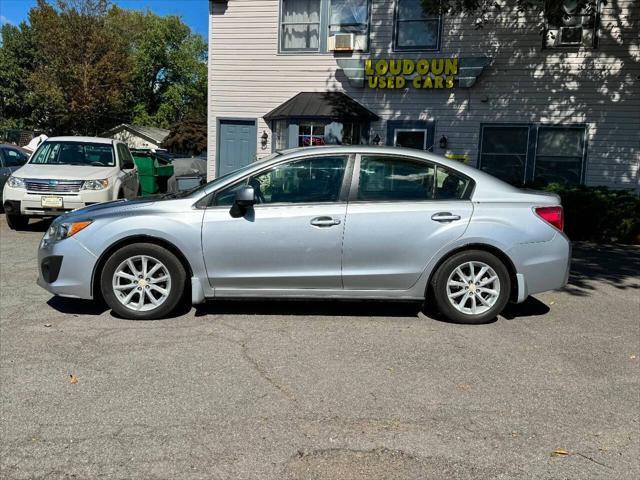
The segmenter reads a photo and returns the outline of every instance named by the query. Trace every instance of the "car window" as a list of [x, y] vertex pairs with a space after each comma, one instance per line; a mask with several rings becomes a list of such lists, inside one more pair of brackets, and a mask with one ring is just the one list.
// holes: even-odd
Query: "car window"
[[7, 167], [19, 167], [24, 165], [28, 159], [26, 155], [18, 150], [11, 148], [3, 148], [4, 153], [5, 165]]
[[471, 192], [471, 180], [468, 178], [451, 169], [438, 165], [436, 172], [435, 193], [434, 198], [437, 200], [442, 200], [469, 199]]
[[216, 195], [215, 205], [232, 205], [235, 197], [235, 192], [245, 184], [253, 185], [258, 204], [283, 203], [319, 203], [334, 202], [338, 200], [347, 161], [347, 156], [326, 156], [305, 159], [279, 165], [269, 170], [226, 188]]
[[76, 165], [101, 167], [104, 166], [115, 166], [114, 154], [112, 145], [100, 143], [89, 143], [70, 141], [45, 141], [38, 149], [32, 157], [29, 163], [34, 164]]
[[470, 192], [470, 179], [450, 169], [427, 162], [420, 162], [407, 159], [384, 156], [363, 156], [361, 160], [357, 200], [366, 201], [406, 201], [466, 199]]
[[387, 157], [362, 157], [361, 162], [359, 183], [357, 199], [365, 201], [429, 200], [433, 198], [435, 171], [435, 166], [430, 163], [413, 161], [399, 158]]

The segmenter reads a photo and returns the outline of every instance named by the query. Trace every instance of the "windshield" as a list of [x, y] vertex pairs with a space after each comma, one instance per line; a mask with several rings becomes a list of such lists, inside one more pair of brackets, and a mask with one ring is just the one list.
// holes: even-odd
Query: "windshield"
[[98, 167], [111, 167], [115, 166], [115, 160], [112, 144], [96, 143], [90, 143], [67, 141], [47, 141], [39, 148], [29, 162], [31, 164], [70, 165], [95, 166]]
[[[252, 162], [247, 165], [221, 176], [216, 178], [210, 182], [192, 189], [165, 195], [165, 198], [183, 198], [192, 195], [196, 195], [201, 192], [216, 186], [224, 182], [229, 178], [255, 167], [257, 162]], [[280, 155], [281, 154], [277, 152], [259, 160], [258, 162], [262, 162], [270, 160]]]

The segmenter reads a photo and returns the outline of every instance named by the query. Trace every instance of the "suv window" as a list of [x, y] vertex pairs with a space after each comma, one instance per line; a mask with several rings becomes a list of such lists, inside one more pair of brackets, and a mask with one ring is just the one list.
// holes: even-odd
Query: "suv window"
[[6, 167], [18, 167], [22, 166], [27, 162], [28, 158], [25, 154], [16, 149], [10, 148], [3, 148], [4, 158]]
[[235, 197], [235, 192], [243, 185], [248, 184], [254, 187], [258, 204], [283, 203], [319, 203], [334, 202], [338, 200], [347, 161], [347, 156], [331, 156], [310, 158], [279, 165], [271, 169], [225, 189], [216, 195], [215, 205], [232, 205]]
[[361, 157], [360, 172], [357, 200], [366, 201], [418, 201], [427, 200], [466, 199], [470, 193], [471, 180], [447, 168], [427, 162], [420, 162], [407, 159], [382, 156], [378, 157]]

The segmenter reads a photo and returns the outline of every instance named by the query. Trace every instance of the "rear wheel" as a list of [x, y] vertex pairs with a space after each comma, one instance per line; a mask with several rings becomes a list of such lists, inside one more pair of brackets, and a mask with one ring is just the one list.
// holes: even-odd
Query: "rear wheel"
[[29, 220], [28, 216], [12, 214], [6, 214], [6, 220], [8, 225], [10, 229], [15, 230], [23, 230], [28, 226]]
[[126, 246], [115, 252], [107, 261], [101, 274], [101, 290], [104, 299], [115, 313], [126, 318], [143, 320], [160, 318], [169, 315], [177, 306], [184, 294], [186, 275], [184, 267], [174, 254], [164, 248], [154, 244], [140, 243]]
[[478, 250], [469, 250], [454, 255], [443, 263], [436, 272], [432, 281], [432, 286], [436, 304], [440, 312], [448, 319], [457, 323], [476, 324], [486, 323], [496, 317], [505, 307], [510, 297], [511, 284], [508, 270], [501, 260], [489, 252]]

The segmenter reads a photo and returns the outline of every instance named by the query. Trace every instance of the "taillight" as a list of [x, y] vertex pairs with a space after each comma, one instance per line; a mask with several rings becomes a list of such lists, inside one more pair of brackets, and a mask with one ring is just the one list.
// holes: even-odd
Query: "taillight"
[[563, 232], [564, 226], [564, 219], [563, 210], [562, 206], [551, 206], [549, 207], [537, 207], [534, 209], [536, 214], [541, 218], [559, 230]]

